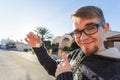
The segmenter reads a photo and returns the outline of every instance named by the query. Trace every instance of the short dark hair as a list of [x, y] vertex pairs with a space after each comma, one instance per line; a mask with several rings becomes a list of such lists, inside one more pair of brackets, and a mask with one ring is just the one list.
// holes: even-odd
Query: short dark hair
[[86, 19], [90, 19], [97, 18], [104, 22], [105, 22], [105, 20], [102, 9], [99, 8], [95, 6], [86, 6], [79, 8], [73, 15], [72, 13], [72, 17], [77, 17]]

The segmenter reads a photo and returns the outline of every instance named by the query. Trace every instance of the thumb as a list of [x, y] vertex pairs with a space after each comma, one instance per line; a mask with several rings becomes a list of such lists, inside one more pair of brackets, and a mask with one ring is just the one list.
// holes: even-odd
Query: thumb
[[66, 53], [62, 53], [62, 55], [61, 56], [65, 64], [69, 64], [67, 57], [67, 54]]

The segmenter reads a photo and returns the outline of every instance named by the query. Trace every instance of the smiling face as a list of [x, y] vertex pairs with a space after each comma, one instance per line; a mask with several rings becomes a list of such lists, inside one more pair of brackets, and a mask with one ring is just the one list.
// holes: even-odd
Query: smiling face
[[[82, 50], [85, 54], [89, 54], [99, 52], [105, 49], [103, 42], [104, 42], [104, 36], [107, 31], [109, 26], [108, 23], [105, 23], [104, 26], [100, 27], [98, 27], [98, 31], [95, 33], [90, 35], [86, 35], [86, 34], [82, 32], [81, 37], [77, 38], [75, 38], [75, 40], [78, 45]], [[100, 20], [96, 18], [90, 19], [84, 19], [76, 17], [74, 17], [73, 21], [74, 31], [79, 30], [77, 31], [82, 30], [83, 30], [88, 27], [90, 27], [86, 24], [95, 23], [97, 24], [101, 22]]]

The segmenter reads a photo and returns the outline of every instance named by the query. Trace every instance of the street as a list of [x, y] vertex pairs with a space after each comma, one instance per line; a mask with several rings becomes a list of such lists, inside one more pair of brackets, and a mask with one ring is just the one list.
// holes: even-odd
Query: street
[[10, 51], [6, 51], [0, 50], [0, 80], [55, 80], [54, 77], [50, 76], [39, 63], [35, 54], [33, 54], [30, 52], [26, 52]]

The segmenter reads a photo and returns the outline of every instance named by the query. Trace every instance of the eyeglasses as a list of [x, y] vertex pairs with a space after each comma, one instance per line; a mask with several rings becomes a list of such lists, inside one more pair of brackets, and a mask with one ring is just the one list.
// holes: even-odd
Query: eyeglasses
[[95, 23], [90, 23], [85, 26], [89, 26], [82, 30], [75, 30], [74, 32], [70, 33], [71, 36], [76, 39], [80, 38], [83, 32], [85, 35], [90, 35], [94, 34], [98, 32], [98, 27], [100, 27], [104, 26], [105, 22], [101, 22], [97, 24]]

